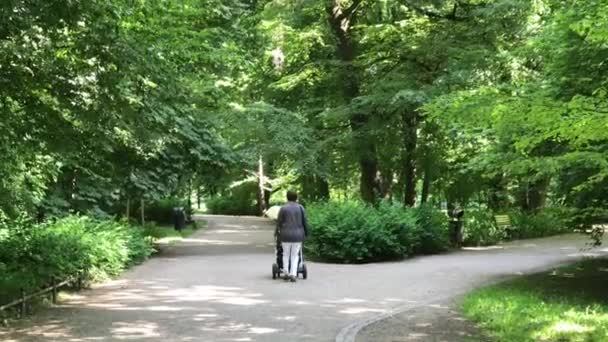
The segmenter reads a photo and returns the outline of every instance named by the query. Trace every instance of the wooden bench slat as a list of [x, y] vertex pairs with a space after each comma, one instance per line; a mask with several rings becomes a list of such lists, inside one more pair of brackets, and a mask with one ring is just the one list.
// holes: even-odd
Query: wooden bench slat
[[496, 215], [495, 218], [497, 225], [502, 226], [511, 226], [511, 221], [509, 216], [507, 215]]

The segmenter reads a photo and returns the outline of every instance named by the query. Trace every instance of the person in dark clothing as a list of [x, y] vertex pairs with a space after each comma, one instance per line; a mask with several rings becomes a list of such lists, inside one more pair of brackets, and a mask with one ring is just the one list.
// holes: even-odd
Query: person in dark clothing
[[174, 207], [173, 210], [173, 215], [174, 229], [181, 232], [184, 228], [186, 224], [186, 215], [185, 211], [183, 207]]
[[456, 205], [453, 210], [450, 214], [451, 235], [452, 245], [457, 248], [461, 248], [462, 244], [462, 229], [464, 210], [458, 205]]
[[283, 247], [283, 267], [288, 269], [284, 269], [285, 279], [294, 282], [296, 281], [299, 261], [300, 251], [302, 247], [302, 243], [308, 235], [308, 227], [304, 208], [297, 202], [298, 194], [293, 191], [288, 191], [287, 196], [288, 203], [282, 207], [279, 211], [275, 233], [275, 237], [278, 237]]

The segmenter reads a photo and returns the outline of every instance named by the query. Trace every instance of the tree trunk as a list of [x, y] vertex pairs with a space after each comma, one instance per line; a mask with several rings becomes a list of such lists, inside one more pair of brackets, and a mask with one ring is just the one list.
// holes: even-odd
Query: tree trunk
[[360, 161], [361, 174], [360, 185], [360, 190], [361, 198], [366, 202], [371, 203], [375, 203], [380, 192], [378, 188], [377, 175], [377, 161], [363, 158]]
[[76, 185], [77, 187], [76, 178], [76, 170], [71, 168], [64, 167], [61, 171], [61, 175], [59, 177], [59, 188], [63, 199], [69, 204], [72, 209], [77, 209], [75, 204]]
[[404, 205], [411, 207], [415, 206], [416, 198], [416, 166], [417, 144], [418, 135], [417, 131], [418, 121], [418, 114], [413, 112], [403, 114], [405, 134], [404, 146], [405, 148], [403, 178], [404, 176]]
[[382, 192], [378, 176], [378, 161], [376, 155], [376, 148], [372, 140], [368, 135], [365, 127], [369, 122], [368, 116], [357, 114], [351, 120], [351, 126], [355, 134], [355, 147], [359, 154], [359, 164], [361, 173], [360, 184], [360, 193], [363, 200], [368, 203], [376, 203]]
[[526, 212], [533, 212], [543, 208], [546, 201], [547, 189], [550, 183], [550, 177], [544, 177], [534, 181], [524, 183], [523, 188], [518, 191], [519, 204], [522, 210]]
[[432, 178], [430, 170], [430, 165], [427, 165], [424, 173], [423, 184], [421, 194], [421, 204], [424, 204], [428, 202], [428, 198], [430, 194], [431, 184]]
[[330, 190], [329, 183], [325, 179], [317, 177], [317, 180], [318, 200], [325, 201], [330, 199]]
[[267, 209], [270, 205], [270, 200], [273, 192], [271, 190], [265, 189], [264, 192], [264, 201]]
[[259, 216], [263, 216], [265, 210], [267, 209], [265, 193], [265, 186], [264, 188], [265, 182], [264, 168], [263, 159], [260, 154], [258, 164], [258, 206]]
[[127, 198], [126, 209], [126, 216], [127, 220], [130, 220], [130, 206], [131, 208], [130, 198]]
[[187, 200], [188, 212], [192, 209], [192, 182], [191, 179], [188, 183], [188, 196]]
[[144, 226], [145, 226], [145, 214], [144, 199], [142, 198], [140, 202], [141, 208], [141, 225]]
[[201, 197], [200, 188], [201, 187], [197, 188], [197, 209], [201, 210]]
[[299, 181], [302, 187], [302, 191], [300, 197], [305, 201], [321, 201], [328, 200], [330, 196], [329, 190], [329, 183], [324, 179], [318, 176], [311, 176], [308, 175], [300, 177]]
[[502, 185], [503, 179], [503, 175], [498, 175], [490, 180], [488, 195], [488, 208], [496, 212], [500, 211], [506, 207], [506, 204], [504, 198], [504, 194], [503, 196], [505, 190], [503, 184]]
[[380, 196], [383, 199], [389, 199], [391, 196], [393, 183], [394, 173], [390, 170], [385, 170], [380, 172], [379, 182]]
[[[362, 0], [354, 0], [349, 8], [343, 8], [342, 0], [333, 0], [326, 8], [329, 18], [329, 24], [337, 40], [336, 56], [344, 65], [341, 76], [342, 92], [345, 100], [349, 102], [359, 96], [360, 88], [357, 71], [353, 63], [356, 56], [356, 49], [355, 42], [352, 38], [352, 28], [355, 24], [357, 16], [357, 10]], [[379, 193], [377, 175], [378, 169], [375, 144], [366, 131], [366, 127], [369, 122], [369, 117], [362, 113], [357, 113], [351, 116], [350, 125], [355, 135], [355, 148], [360, 152], [359, 159], [359, 165], [361, 173], [360, 182], [360, 192], [363, 200], [370, 203], [374, 203]]]
[[547, 196], [547, 191], [550, 184], [550, 177], [543, 177], [537, 181], [532, 183], [530, 188], [528, 197], [530, 209], [534, 211], [542, 209], [545, 205]]

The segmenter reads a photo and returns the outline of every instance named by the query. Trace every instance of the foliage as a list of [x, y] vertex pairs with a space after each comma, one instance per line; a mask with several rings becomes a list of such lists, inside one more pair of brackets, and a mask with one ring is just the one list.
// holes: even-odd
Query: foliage
[[172, 243], [188, 237], [196, 232], [199, 228], [199, 224], [195, 221], [180, 231], [176, 231], [173, 226], [168, 226], [158, 225], [155, 223], [147, 223], [143, 229], [143, 235], [150, 239], [156, 244]]
[[558, 210], [548, 208], [535, 213], [515, 212], [510, 215], [512, 225], [514, 229], [511, 231], [512, 237], [518, 239], [535, 238], [561, 234], [573, 231], [573, 227], [569, 225], [568, 219], [571, 215], [572, 211]]
[[[29, 215], [62, 216], [67, 212], [108, 211], [115, 215], [117, 208], [124, 208], [128, 199], [142, 199], [152, 200], [182, 193], [197, 173], [210, 169], [221, 169], [231, 162], [230, 153], [221, 142], [206, 112], [213, 100], [198, 88], [203, 83], [215, 81], [216, 76], [210, 68], [205, 70], [206, 78], [196, 77], [196, 82], [179, 74], [185, 67], [183, 61], [192, 59], [194, 52], [182, 48], [187, 36], [200, 34], [217, 28], [209, 26], [162, 32], [166, 22], [176, 22], [184, 16], [203, 14], [208, 18], [218, 18], [209, 7], [192, 6], [200, 1], [176, 2], [73, 1], [68, 4], [55, 0], [43, 3], [19, 2], [6, 2], [0, 5], [0, 62], [4, 67], [0, 72], [2, 93], [0, 99], [2, 147], [0, 165], [0, 208], [13, 218], [26, 211]], [[223, 49], [205, 44], [195, 44], [199, 48], [211, 53]], [[195, 8], [199, 13], [183, 13], [180, 9]], [[226, 25], [226, 21], [214, 21], [219, 27]]]
[[173, 224], [174, 208], [177, 207], [183, 207], [186, 213], [187, 217], [191, 217], [193, 213], [192, 208], [188, 206], [188, 201], [177, 198], [167, 198], [155, 201], [149, 204], [145, 204], [145, 216], [147, 221], [153, 221], [159, 224]]
[[447, 250], [449, 243], [448, 218], [445, 214], [429, 205], [424, 205], [415, 210], [418, 228], [418, 237], [419, 241], [414, 250], [414, 254], [432, 254]]
[[210, 214], [235, 215], [255, 215], [259, 212], [256, 206], [256, 184], [252, 182], [244, 182], [231, 187], [227, 193], [211, 197], [205, 200], [206, 206]]
[[[477, 142], [467, 154], [469, 158], [459, 169], [476, 170], [486, 180], [499, 186], [493, 190], [511, 195], [512, 203], [527, 211], [541, 209], [551, 180], [557, 180], [557, 191], [553, 197], [556, 202], [579, 208], [595, 206], [606, 201], [606, 138], [605, 131], [606, 113], [605, 80], [601, 75], [605, 74], [605, 35], [599, 34], [592, 39], [587, 36], [591, 32], [602, 32], [605, 2], [601, 0], [593, 0], [581, 5], [556, 1], [541, 1], [533, 4], [528, 15], [521, 16], [528, 22], [518, 39], [498, 42], [500, 51], [494, 56], [494, 66], [487, 69], [486, 80], [473, 87], [443, 95], [425, 105], [425, 111], [439, 123], [443, 131], [461, 137], [456, 146], [459, 151], [467, 147], [467, 140]], [[598, 23], [598, 30], [590, 29], [590, 21]], [[511, 203], [501, 203], [503, 208]]]
[[334, 262], [359, 263], [403, 258], [413, 251], [412, 238], [416, 223], [415, 218], [411, 212], [402, 212], [402, 210], [391, 210], [385, 206], [382, 213], [369, 206], [355, 202], [321, 204], [307, 208], [310, 227], [310, 237], [305, 243], [306, 251], [315, 257]]
[[499, 227], [496, 222], [494, 215], [491, 211], [479, 209], [481, 210], [470, 210], [466, 212], [464, 216], [463, 239], [464, 245], [471, 246], [483, 246], [496, 244], [507, 237], [506, 227]]
[[4, 301], [16, 295], [20, 286], [29, 292], [48, 284], [52, 277], [63, 279], [84, 272], [93, 282], [117, 275], [126, 268], [142, 261], [150, 255], [152, 251], [150, 240], [145, 237], [141, 228], [130, 226], [123, 222], [94, 220], [86, 217], [70, 216], [52, 223], [14, 227], [8, 231], [8, 235], [0, 244], [0, 259], [5, 272], [0, 283], [0, 297]]
[[[238, 0], [50, 1], [3, 1], [0, 10], [0, 213], [16, 223], [24, 217], [41, 221], [76, 213], [105, 218], [135, 212], [141, 199], [150, 204], [148, 218], [168, 222], [169, 198], [191, 198], [193, 190], [206, 196], [211, 213], [256, 214], [255, 202], [271, 199], [289, 187], [298, 188], [304, 201], [325, 200], [336, 194], [343, 199], [361, 199], [374, 205], [388, 198], [413, 208], [420, 203], [474, 205], [489, 208], [488, 214], [471, 212], [464, 230], [466, 244], [492, 244], [506, 236], [492, 221], [489, 211], [504, 212], [516, 208], [527, 214], [515, 214], [520, 238], [563, 231], [555, 216], [542, 213], [545, 206], [575, 207], [572, 226], [585, 229], [606, 219], [605, 208], [608, 204], [608, 111], [606, 1], [422, 0], [367, 0], [253, 1]], [[438, 251], [445, 244], [444, 223], [421, 209], [418, 213], [419, 239], [404, 251], [394, 248], [393, 255]], [[400, 222], [399, 214], [382, 206], [369, 220], [389, 217]], [[361, 238], [376, 238], [362, 228]], [[397, 228], [380, 224], [390, 235]], [[355, 259], [376, 253], [353, 253]], [[361, 228], [371, 224], [359, 217]]]
[[578, 264], [546, 273], [532, 275], [475, 291], [466, 297], [463, 304], [464, 313], [479, 324], [485, 334], [499, 341], [566, 341], [570, 342], [581, 341], [604, 341], [608, 332], [608, 309], [603, 285], [608, 280], [605, 272], [606, 260], [589, 260]]
[[305, 244], [306, 251], [314, 257], [332, 262], [361, 263], [398, 259], [419, 253], [432, 253], [445, 250], [447, 237], [446, 224], [442, 223], [431, 228], [429, 225], [435, 224], [441, 215], [431, 213], [431, 209], [427, 208], [418, 212], [412, 209], [404, 209], [402, 206], [382, 203], [376, 208], [358, 202], [328, 203], [315, 204], [307, 208], [310, 231], [310, 235]]
[[247, 200], [240, 198], [224, 196], [218, 196], [216, 197], [212, 197], [206, 200], [206, 205], [209, 213], [219, 215], [242, 215], [246, 216], [249, 215], [253, 216], [258, 213], [258, 209], [255, 203], [251, 199]]

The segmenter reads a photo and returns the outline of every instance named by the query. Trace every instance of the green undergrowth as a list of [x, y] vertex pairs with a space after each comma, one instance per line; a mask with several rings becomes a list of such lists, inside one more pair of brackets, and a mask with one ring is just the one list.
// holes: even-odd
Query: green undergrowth
[[5, 223], [5, 231], [0, 243], [0, 302], [5, 302], [16, 297], [22, 289], [28, 293], [50, 284], [52, 279], [62, 280], [80, 273], [92, 282], [101, 281], [118, 275], [127, 268], [143, 261], [153, 253], [152, 240], [146, 236], [140, 227], [130, 225], [126, 221], [100, 220], [82, 216], [70, 216], [65, 218], [43, 224], [32, 224], [28, 222], [17, 222]]
[[355, 201], [351, 202], [338, 202], [318, 203], [307, 207], [308, 220], [310, 227], [310, 234], [304, 245], [309, 256], [316, 260], [340, 263], [365, 263], [400, 259], [414, 255], [439, 253], [448, 249], [448, 234], [447, 219], [445, 215], [439, 211], [425, 206], [418, 208], [404, 208], [399, 204], [381, 203], [376, 207]]
[[475, 291], [466, 297], [462, 306], [465, 315], [480, 325], [484, 334], [496, 341], [509, 341], [526, 342], [531, 341], [580, 342], [597, 342], [608, 341], [608, 293], [605, 288], [608, 281], [608, 259], [590, 259], [571, 266], [556, 269], [552, 271], [527, 276]]
[[188, 225], [181, 232], [176, 230], [175, 230], [173, 226], [165, 225], [159, 225], [153, 224], [147, 225], [144, 229], [144, 234], [152, 238], [155, 244], [173, 244], [184, 239], [189, 237], [193, 234], [198, 230], [206, 226], [206, 222], [202, 221], [196, 221]]
[[[22, 289], [28, 294], [51, 284], [53, 279], [61, 281], [79, 274], [83, 275], [86, 283], [100, 282], [118, 276], [125, 270], [144, 261], [155, 252], [155, 246], [174, 243], [191, 235], [206, 223], [195, 221], [180, 232], [174, 230], [172, 226], [158, 226], [153, 223], [143, 227], [130, 224], [126, 221], [100, 220], [83, 216], [71, 216], [43, 224], [35, 224], [29, 221], [1, 221], [0, 229], [0, 306], [18, 297]], [[33, 305], [41, 304], [34, 300]]]

